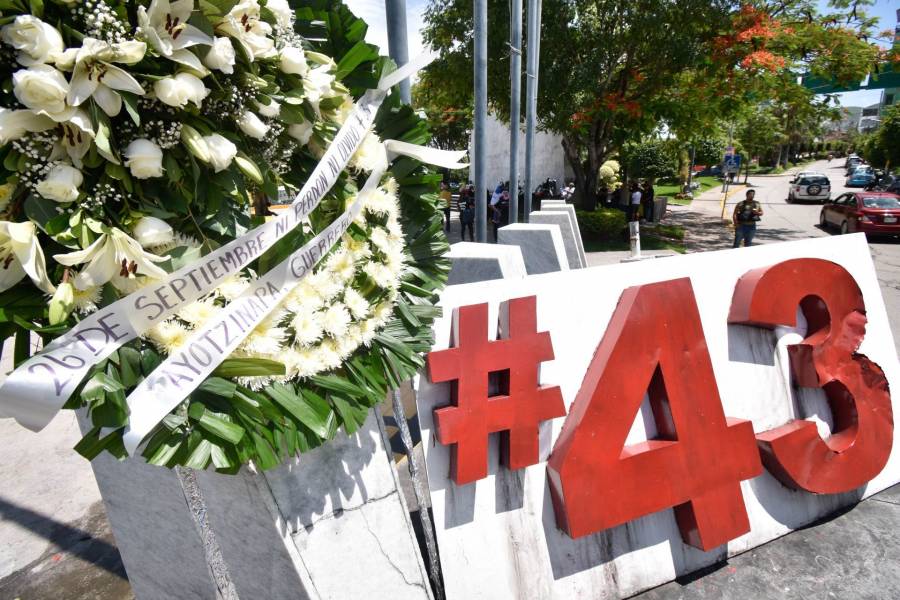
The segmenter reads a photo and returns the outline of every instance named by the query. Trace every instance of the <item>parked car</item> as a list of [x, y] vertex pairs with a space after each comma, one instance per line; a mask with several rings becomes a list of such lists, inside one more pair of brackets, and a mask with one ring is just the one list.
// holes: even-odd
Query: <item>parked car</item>
[[869, 166], [860, 166], [855, 169], [848, 177], [845, 183], [845, 187], [865, 187], [876, 179], [875, 171]]
[[852, 162], [856, 162], [857, 164], [862, 163], [862, 160], [857, 154], [853, 153], [848, 155], [845, 161], [844, 168], [849, 170]]
[[820, 213], [820, 224], [823, 228], [831, 226], [838, 227], [841, 233], [864, 232], [868, 234], [900, 235], [900, 195], [884, 192], [848, 192], [825, 204]]
[[797, 183], [800, 180], [806, 177], [815, 176], [827, 177], [828, 176], [824, 173], [816, 171], [802, 171], [797, 173], [790, 183], [793, 184]]
[[787, 202], [804, 201], [827, 202], [831, 196], [831, 191], [830, 180], [825, 176], [821, 174], [812, 174], [797, 179], [789, 188]]
[[855, 170], [859, 168], [868, 166], [860, 159], [857, 161], [851, 162], [849, 166], [846, 169], [846, 175], [849, 177]]

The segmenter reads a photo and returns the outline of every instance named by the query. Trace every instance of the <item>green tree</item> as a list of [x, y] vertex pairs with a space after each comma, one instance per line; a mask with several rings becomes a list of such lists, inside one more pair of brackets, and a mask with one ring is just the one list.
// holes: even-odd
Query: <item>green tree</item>
[[895, 168], [900, 166], [900, 104], [896, 104], [885, 110], [881, 127], [877, 132], [879, 139], [879, 145], [882, 147], [885, 158], [885, 168]]
[[413, 107], [424, 112], [432, 134], [431, 145], [446, 150], [464, 149], [468, 147], [473, 118], [471, 98], [456, 98], [447, 93], [447, 88], [434, 80], [434, 75], [425, 71], [412, 89]]
[[641, 143], [630, 143], [623, 146], [620, 156], [625, 162], [629, 177], [656, 179], [675, 176], [677, 166], [677, 153], [678, 149], [675, 145], [659, 139], [649, 139]]

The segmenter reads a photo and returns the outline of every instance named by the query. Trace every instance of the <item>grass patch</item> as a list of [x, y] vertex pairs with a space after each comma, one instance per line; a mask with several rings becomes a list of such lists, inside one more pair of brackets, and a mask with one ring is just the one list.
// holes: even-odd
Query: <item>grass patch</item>
[[[683, 226], [659, 224], [641, 227], [641, 250], [670, 250], [680, 254], [687, 253], [684, 241], [685, 232]], [[605, 237], [582, 235], [585, 252], [629, 251], [630, 247], [626, 229], [618, 235], [610, 237]]]
[[[676, 198], [676, 195], [680, 195], [681, 185], [677, 182], [665, 181], [653, 186], [656, 196], [667, 196], [669, 203], [682, 206], [687, 206], [691, 204], [691, 197]], [[694, 196], [699, 195], [711, 189], [721, 185], [722, 182], [715, 176], [705, 176], [701, 177], [694, 177], [693, 182], [698, 183], [700, 187], [694, 191]]]

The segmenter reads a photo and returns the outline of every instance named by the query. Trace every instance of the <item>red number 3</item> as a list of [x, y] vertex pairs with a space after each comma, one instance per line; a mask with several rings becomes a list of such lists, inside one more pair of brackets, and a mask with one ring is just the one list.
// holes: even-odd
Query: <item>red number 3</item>
[[750, 271], [738, 281], [733, 299], [728, 322], [769, 328], [796, 325], [796, 310], [800, 307], [808, 323], [808, 333], [803, 342], [788, 347], [794, 380], [799, 386], [824, 388], [834, 416], [834, 432], [826, 441], [821, 438], [814, 423], [798, 419], [756, 436], [768, 470], [787, 486], [817, 493], [839, 493], [854, 489], [868, 482], [882, 470], [891, 452], [893, 435], [892, 407], [886, 378], [878, 365], [856, 352], [865, 334], [866, 318], [863, 296], [853, 277], [842, 266], [820, 259], [798, 259]]

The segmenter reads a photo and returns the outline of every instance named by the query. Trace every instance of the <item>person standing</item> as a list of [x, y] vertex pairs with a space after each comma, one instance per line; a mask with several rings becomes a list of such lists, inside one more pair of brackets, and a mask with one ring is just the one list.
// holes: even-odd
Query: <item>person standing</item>
[[651, 223], [654, 219], [654, 204], [655, 192], [651, 181], [648, 179], [644, 184], [642, 192], [642, 199], [644, 218], [646, 222]]
[[445, 182], [441, 182], [439, 195], [441, 202], [445, 218], [445, 230], [450, 233], [450, 220], [452, 196], [449, 186]]
[[475, 241], [474, 236], [474, 229], [473, 229], [475, 217], [474, 202], [468, 199], [464, 207], [460, 212], [460, 217], [462, 228], [461, 235], [464, 242], [466, 238], [466, 231], [468, 231], [470, 239], [473, 243]]
[[637, 182], [632, 182], [630, 186], [630, 200], [627, 217], [629, 222], [638, 220], [640, 210], [642, 194]]
[[502, 212], [500, 208], [499, 203], [490, 205], [491, 221], [493, 228], [494, 238], [494, 242], [497, 243], [498, 241], [498, 230], [501, 224], [502, 216]]
[[742, 241], [746, 247], [751, 246], [756, 232], [756, 224], [761, 218], [763, 212], [761, 204], [755, 200], [755, 190], [747, 190], [745, 199], [735, 206], [732, 217], [735, 228], [735, 235], [733, 248], [739, 248]]

